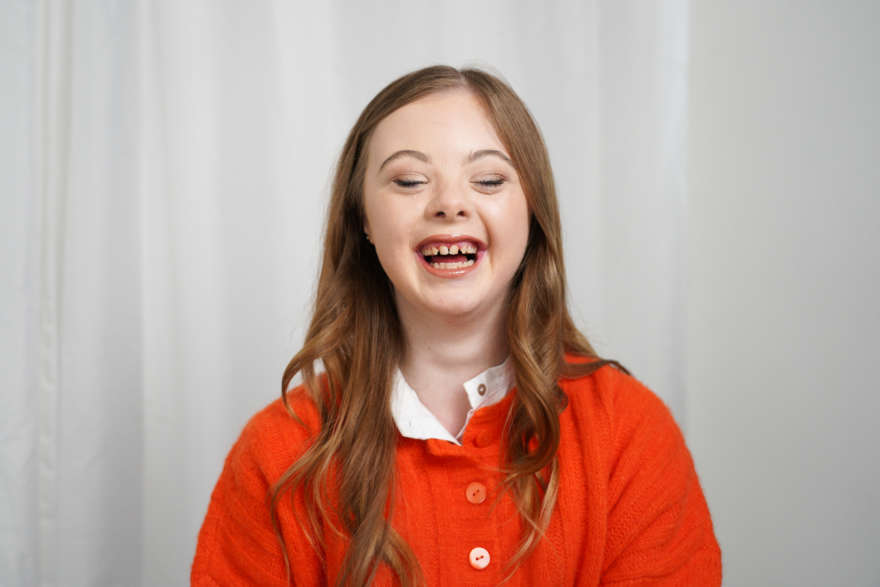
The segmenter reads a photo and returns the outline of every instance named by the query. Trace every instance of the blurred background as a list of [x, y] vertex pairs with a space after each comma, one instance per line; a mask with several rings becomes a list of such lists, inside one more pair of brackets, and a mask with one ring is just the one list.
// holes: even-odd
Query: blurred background
[[878, 383], [871, 375], [878, 348], [880, 273], [880, 67], [880, 3], [855, 0], [484, 2], [89, 1], [7, 0], [0, 5], [0, 208], [2, 289], [0, 293], [0, 585], [186, 585], [196, 537], [223, 460], [250, 415], [279, 396], [282, 370], [303, 340], [317, 271], [324, 211], [334, 161], [357, 114], [380, 88], [403, 73], [434, 63], [482, 67], [505, 78], [530, 107], [547, 140], [560, 195], [572, 313], [602, 355], [618, 359], [671, 406], [692, 451], [723, 552], [725, 585], [880, 585]]

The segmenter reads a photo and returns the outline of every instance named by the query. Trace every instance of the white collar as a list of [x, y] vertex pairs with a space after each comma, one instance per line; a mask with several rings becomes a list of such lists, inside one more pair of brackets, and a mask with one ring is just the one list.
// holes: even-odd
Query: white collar
[[399, 368], [396, 369], [392, 380], [391, 410], [396, 425], [402, 436], [409, 438], [425, 440], [431, 438], [446, 440], [459, 445], [461, 437], [472, 415], [477, 409], [494, 404], [502, 400], [514, 383], [515, 375], [509, 355], [504, 362], [480, 373], [463, 384], [464, 389], [471, 407], [467, 414], [465, 422], [458, 434], [453, 437], [430, 410], [422, 403], [416, 392], [405, 380]]

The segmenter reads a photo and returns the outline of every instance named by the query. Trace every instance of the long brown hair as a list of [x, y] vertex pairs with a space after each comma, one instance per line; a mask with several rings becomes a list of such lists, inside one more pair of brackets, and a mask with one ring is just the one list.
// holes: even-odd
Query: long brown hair
[[[507, 320], [507, 338], [517, 383], [506, 431], [505, 481], [525, 522], [520, 547], [510, 562], [512, 569], [530, 553], [547, 527], [556, 500], [558, 485], [557, 451], [560, 439], [559, 412], [565, 407], [565, 397], [557, 383], [559, 377], [584, 375], [611, 361], [599, 360], [586, 338], [576, 329], [567, 310], [560, 221], [550, 163], [541, 134], [524, 104], [505, 82], [481, 70], [433, 66], [407, 74], [382, 89], [365, 108], [348, 135], [336, 168], [326, 226], [323, 258], [312, 319], [302, 349], [290, 360], [282, 379], [282, 399], [290, 416], [299, 420], [287, 401], [287, 387], [298, 372], [319, 413], [321, 425], [312, 444], [269, 490], [272, 516], [290, 577], [290, 566], [277, 517], [278, 501], [285, 490], [304, 492], [309, 520], [304, 528], [318, 554], [323, 557], [321, 518], [328, 519], [327, 491], [338, 491], [336, 516], [350, 541], [337, 584], [370, 584], [380, 564], [387, 564], [403, 586], [421, 583], [420, 567], [410, 548], [389, 523], [397, 433], [390, 411], [391, 378], [403, 351], [403, 338], [391, 285], [371, 245], [362, 236], [364, 221], [363, 189], [368, 141], [375, 127], [393, 111], [431, 93], [458, 88], [468, 89], [479, 99], [515, 166], [531, 213], [529, 237], [524, 257], [512, 282]], [[317, 377], [313, 363], [322, 360], [327, 376]], [[567, 362], [566, 353], [595, 360]]]

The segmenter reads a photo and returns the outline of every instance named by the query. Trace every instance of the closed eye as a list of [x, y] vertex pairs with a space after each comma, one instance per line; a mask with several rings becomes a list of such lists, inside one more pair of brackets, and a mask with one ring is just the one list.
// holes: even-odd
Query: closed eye
[[500, 190], [506, 182], [505, 177], [493, 177], [489, 178], [483, 179], [472, 182], [478, 190], [488, 193], [493, 193]]
[[410, 188], [427, 183], [426, 181], [416, 180], [394, 179], [393, 181], [397, 186], [405, 188]]

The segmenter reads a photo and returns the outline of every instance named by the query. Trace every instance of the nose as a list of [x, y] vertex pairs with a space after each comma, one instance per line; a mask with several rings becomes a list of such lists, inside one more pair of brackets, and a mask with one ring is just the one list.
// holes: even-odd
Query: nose
[[467, 218], [471, 215], [472, 205], [467, 194], [463, 193], [453, 185], [448, 184], [437, 189], [434, 193], [426, 208], [426, 216], [430, 219], [443, 219], [452, 220], [456, 219]]

